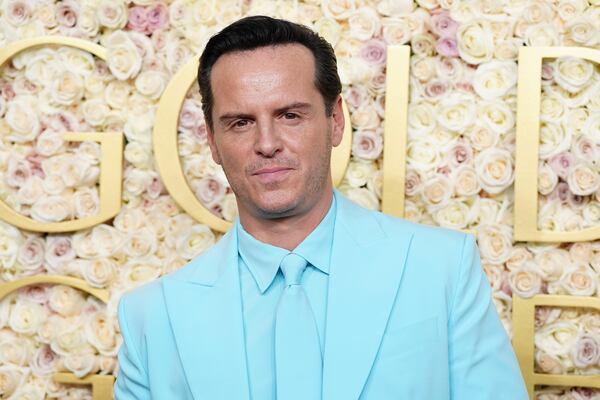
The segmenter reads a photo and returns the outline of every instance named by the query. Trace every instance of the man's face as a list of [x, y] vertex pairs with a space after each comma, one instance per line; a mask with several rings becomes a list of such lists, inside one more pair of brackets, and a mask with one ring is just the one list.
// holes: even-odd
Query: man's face
[[260, 219], [268, 219], [292, 216], [306, 213], [331, 193], [330, 165], [331, 145], [337, 146], [341, 142], [344, 124], [340, 97], [335, 104], [332, 116], [326, 117], [324, 101], [314, 82], [315, 78], [314, 58], [310, 50], [299, 44], [290, 45], [263, 47], [255, 50], [231, 53], [221, 56], [214, 65], [211, 74], [211, 84], [213, 95], [213, 127], [209, 132], [208, 139], [214, 161], [221, 165], [236, 196], [240, 215]]

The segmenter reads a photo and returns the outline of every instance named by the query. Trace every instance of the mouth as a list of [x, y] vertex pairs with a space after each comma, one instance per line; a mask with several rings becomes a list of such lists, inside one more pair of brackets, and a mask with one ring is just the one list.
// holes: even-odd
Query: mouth
[[258, 170], [253, 172], [252, 175], [257, 177], [261, 182], [266, 183], [270, 183], [280, 181], [286, 178], [289, 172], [292, 171], [292, 168], [284, 167], [269, 167], [267, 168], [262, 168]]

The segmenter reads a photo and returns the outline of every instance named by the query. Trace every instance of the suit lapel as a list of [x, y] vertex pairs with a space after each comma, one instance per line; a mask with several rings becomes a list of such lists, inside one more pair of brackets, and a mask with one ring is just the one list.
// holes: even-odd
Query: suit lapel
[[195, 399], [249, 399], [249, 394], [239, 282], [236, 229], [234, 227], [214, 248], [200, 258], [201, 262], [166, 278], [163, 283], [163, 288], [172, 329], [188, 384]]
[[338, 208], [332, 253], [329, 281], [323, 376], [323, 400], [348, 399], [358, 399], [371, 369], [383, 335], [397, 293], [412, 235], [408, 230], [391, 238], [386, 237], [374, 215], [358, 207], [336, 194]]

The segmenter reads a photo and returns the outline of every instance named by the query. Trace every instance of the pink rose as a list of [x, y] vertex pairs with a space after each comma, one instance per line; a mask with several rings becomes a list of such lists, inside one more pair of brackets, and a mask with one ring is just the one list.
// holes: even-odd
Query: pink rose
[[52, 351], [49, 345], [44, 344], [34, 353], [32, 361], [30, 364], [31, 369], [34, 375], [41, 376], [45, 376], [50, 374], [54, 372], [54, 366], [58, 359], [57, 354]]
[[45, 243], [42, 238], [35, 236], [31, 236], [20, 246], [17, 258], [22, 267], [29, 271], [35, 271], [41, 267], [44, 259], [45, 247]]
[[32, 174], [31, 167], [28, 161], [26, 160], [14, 157], [10, 157], [8, 161], [8, 165], [6, 173], [5, 178], [6, 183], [10, 186], [18, 188], [25, 184]]
[[344, 94], [344, 99], [351, 110], [356, 110], [363, 106], [368, 100], [369, 96], [367, 89], [363, 86], [353, 86], [348, 88]]
[[554, 68], [552, 64], [544, 63], [542, 66], [542, 72], [541, 76], [543, 81], [547, 82], [551, 82], [553, 80], [554, 76]]
[[460, 54], [458, 52], [456, 39], [447, 37], [442, 37], [437, 40], [436, 45], [436, 49], [437, 53], [443, 56], [448, 57], [456, 57]]
[[16, 95], [16, 94], [13, 87], [11, 83], [7, 82], [3, 82], [1, 87], [0, 88], [0, 92], [3, 98], [7, 101], [9, 101], [13, 99]]
[[215, 179], [211, 178], [202, 178], [198, 184], [195, 191], [196, 196], [206, 207], [211, 208], [218, 204], [222, 200], [225, 195], [226, 190], [224, 185], [219, 181]]
[[36, 284], [32, 285], [29, 285], [18, 290], [18, 298], [22, 299], [43, 305], [47, 303], [49, 295], [48, 290], [48, 285], [40, 284]]
[[147, 8], [147, 18], [148, 24], [146, 33], [151, 34], [156, 30], [164, 28], [168, 28], [169, 18], [168, 9], [164, 3], [158, 3]]
[[458, 26], [458, 23], [451, 18], [447, 12], [440, 12], [440, 13], [432, 15], [430, 19], [431, 31], [437, 35], [441, 37], [450, 38], [454, 38], [456, 34]]
[[413, 196], [418, 194], [422, 189], [422, 182], [421, 177], [417, 171], [410, 169], [406, 171], [405, 182], [405, 194], [408, 196]]
[[157, 199], [164, 191], [164, 186], [158, 174], [154, 173], [146, 189], [146, 190], [148, 197], [152, 198], [153, 199]]
[[381, 65], [385, 64], [386, 60], [386, 43], [379, 39], [371, 39], [365, 43], [361, 49], [360, 54], [361, 58], [371, 65]]
[[196, 100], [192, 99], [186, 99], [182, 105], [179, 117], [179, 129], [184, 130], [193, 128], [198, 122], [199, 120], [203, 120], [203, 114], [200, 102]]
[[34, 175], [44, 179], [46, 175], [45, 174], [42, 167], [42, 161], [46, 159], [47, 158], [37, 153], [30, 153], [30, 154], [26, 156], [26, 160], [29, 161], [32, 175]]
[[595, 163], [599, 159], [600, 153], [599, 147], [588, 137], [581, 135], [575, 141], [572, 145], [572, 150], [576, 158], [581, 158], [579, 159], [585, 160], [591, 163]]
[[204, 119], [203, 118], [199, 121], [192, 127], [191, 132], [193, 136], [197, 138], [200, 143], [206, 143], [207, 141], [207, 129], [206, 124]]
[[449, 149], [448, 154], [448, 161], [453, 167], [457, 167], [464, 164], [468, 164], [472, 161], [473, 157], [473, 152], [471, 146], [468, 146], [461, 142], [457, 142]]
[[570, 191], [567, 183], [565, 182], [559, 182], [554, 189], [548, 196], [549, 200], [558, 199], [564, 205], [567, 201]]
[[435, 99], [439, 98], [443, 96], [448, 92], [449, 88], [448, 83], [438, 80], [434, 80], [429, 82], [425, 85], [424, 92], [425, 96], [431, 99]]
[[554, 172], [562, 179], [566, 179], [568, 175], [569, 169], [573, 162], [573, 155], [569, 152], [562, 152], [550, 158], [548, 163]]
[[571, 350], [571, 355], [575, 366], [583, 368], [597, 364], [600, 358], [599, 342], [596, 337], [588, 334], [582, 334], [575, 345]]
[[353, 137], [352, 152], [354, 156], [369, 160], [376, 160], [380, 155], [383, 148], [383, 140], [382, 135], [369, 130], [356, 131]]
[[78, 15], [78, 10], [72, 8], [70, 4], [66, 4], [62, 2], [60, 2], [56, 9], [57, 22], [64, 27], [71, 28], [76, 26]]
[[148, 26], [148, 22], [146, 8], [139, 6], [134, 6], [129, 8], [127, 28], [134, 30], [141, 33], [146, 33]]
[[22, 25], [28, 22], [31, 16], [31, 10], [28, 2], [20, 1], [16, 1], [9, 3], [6, 10], [7, 16], [6, 14], [7, 19], [15, 25]]
[[51, 272], [55, 272], [65, 263], [74, 259], [76, 255], [71, 243], [71, 236], [52, 236], [48, 235], [46, 242], [45, 260], [47, 269]]

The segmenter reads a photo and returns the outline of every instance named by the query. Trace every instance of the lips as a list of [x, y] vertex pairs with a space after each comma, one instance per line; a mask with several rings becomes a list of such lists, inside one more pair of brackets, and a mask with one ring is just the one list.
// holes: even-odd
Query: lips
[[256, 177], [263, 182], [267, 183], [279, 181], [284, 179], [292, 169], [287, 167], [269, 167], [267, 168], [262, 168], [254, 172], [252, 175]]

